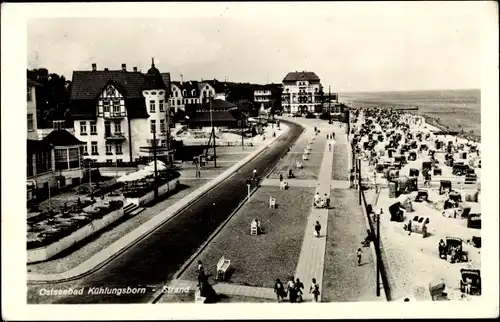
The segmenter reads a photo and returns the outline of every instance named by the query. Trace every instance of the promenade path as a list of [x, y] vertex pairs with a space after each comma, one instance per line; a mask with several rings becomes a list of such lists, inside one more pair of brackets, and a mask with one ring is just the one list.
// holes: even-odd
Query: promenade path
[[[323, 197], [326, 193], [331, 199], [330, 209], [317, 209], [312, 206], [314, 198], [311, 194], [311, 209], [305, 229], [303, 241], [296, 269], [295, 278], [300, 278], [305, 287], [304, 302], [310, 302], [314, 299], [308, 292], [314, 277], [320, 285], [320, 301], [327, 302], [386, 300], [382, 297], [376, 298], [374, 262], [369, 249], [365, 249], [363, 256], [363, 266], [357, 266], [356, 251], [365, 235], [366, 227], [362, 211], [357, 202], [357, 191], [349, 188], [348, 174], [350, 165], [350, 155], [348, 142], [345, 130], [336, 123], [332, 125], [323, 121], [303, 119], [294, 119], [293, 121], [308, 127], [298, 142], [310, 139], [314, 132], [309, 130], [315, 126], [321, 131], [317, 138], [324, 142], [321, 164], [318, 174], [318, 180], [300, 177], [287, 181], [290, 186], [305, 187], [315, 187], [317, 192]], [[272, 300], [276, 299], [272, 288], [267, 288], [244, 286], [225, 283], [219, 283], [213, 286], [216, 292], [228, 295], [262, 298]], [[170, 287], [195, 287], [196, 282], [181, 280], [175, 280], [170, 283]], [[279, 186], [279, 179], [272, 176], [262, 182], [262, 186]], [[318, 220], [322, 226], [320, 238], [314, 236], [314, 224]], [[322, 136], [334, 132], [337, 140], [324, 140]], [[158, 303], [168, 302], [167, 296], [162, 296]], [[283, 166], [291, 162], [287, 160], [283, 161]], [[300, 151], [303, 147], [295, 147], [291, 152], [295, 149]], [[339, 161], [334, 161], [334, 158], [343, 158]]]

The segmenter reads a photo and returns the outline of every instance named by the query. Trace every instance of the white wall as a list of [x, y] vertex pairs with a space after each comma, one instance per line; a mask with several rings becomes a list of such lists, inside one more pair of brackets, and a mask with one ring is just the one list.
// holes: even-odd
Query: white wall
[[[283, 94], [290, 94], [290, 103], [281, 102], [284, 105], [290, 105], [291, 113], [295, 113], [299, 110], [299, 106], [303, 105], [307, 106], [308, 111], [314, 112], [316, 102], [315, 97], [316, 90], [319, 92], [321, 88], [320, 84], [310, 84], [306, 81], [298, 81], [294, 84], [283, 84]], [[299, 103], [298, 99], [299, 89], [304, 88], [306, 93], [311, 93], [312, 101], [311, 103]], [[304, 82], [307, 84], [304, 86], [299, 86], [299, 82]], [[295, 93], [295, 98], [293, 97]]]
[[36, 87], [34, 86], [29, 86], [28, 85], [27, 90], [31, 90], [31, 99], [29, 102], [27, 99], [27, 115], [31, 114], [33, 117], [33, 130], [27, 129], [27, 139], [36, 140], [38, 139], [37, 127], [36, 106]]

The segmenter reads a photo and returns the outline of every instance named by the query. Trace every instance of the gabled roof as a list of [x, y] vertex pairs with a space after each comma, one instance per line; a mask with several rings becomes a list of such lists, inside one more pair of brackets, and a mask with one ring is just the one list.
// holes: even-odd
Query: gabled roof
[[109, 82], [111, 81], [117, 85], [123, 92], [125, 98], [142, 98], [141, 87], [145, 80], [145, 76], [139, 72], [131, 72], [119, 70], [114, 70], [112, 71], [74, 71], [73, 73], [70, 97], [71, 100], [80, 100], [95, 99]]
[[313, 81], [320, 81], [320, 78], [313, 72], [309, 72], [305, 71], [299, 72], [295, 71], [297, 72], [289, 72], [283, 80], [283, 82], [295, 82], [300, 80]]
[[67, 131], [63, 129], [59, 130], [55, 130], [49, 133], [42, 141], [45, 143], [50, 144], [55, 147], [59, 146], [63, 146], [82, 145], [85, 143], [80, 141], [77, 138]]
[[208, 84], [213, 87], [216, 93], [224, 93], [225, 91], [225, 83], [219, 81], [215, 79], [211, 80], [209, 80], [203, 81], [203, 82]]

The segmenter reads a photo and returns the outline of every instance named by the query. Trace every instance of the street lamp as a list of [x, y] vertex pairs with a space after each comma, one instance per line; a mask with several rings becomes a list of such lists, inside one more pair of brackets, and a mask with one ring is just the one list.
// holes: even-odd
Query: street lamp
[[375, 218], [377, 226], [376, 231], [377, 235], [376, 236], [376, 245], [375, 243], [376, 251], [376, 294], [378, 298], [380, 295], [380, 265], [381, 261], [380, 256], [381, 256], [380, 249], [380, 214], [375, 214]]

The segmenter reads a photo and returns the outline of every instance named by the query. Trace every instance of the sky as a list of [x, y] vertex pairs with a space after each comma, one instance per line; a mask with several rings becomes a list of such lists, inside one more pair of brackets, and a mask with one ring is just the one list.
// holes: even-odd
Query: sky
[[205, 4], [208, 13], [186, 7], [177, 14], [167, 6], [157, 10], [169, 13], [165, 16], [144, 16], [144, 11], [134, 16], [80, 17], [62, 18], [33, 18], [28, 21], [28, 43], [27, 48], [28, 68], [46, 68], [70, 79], [73, 70], [90, 70], [93, 62], [99, 68], [120, 69], [123, 62], [130, 71], [134, 65], [145, 72], [151, 64], [151, 57], [155, 57], [156, 65], [161, 72], [170, 72], [173, 80], [189, 80], [212, 79], [258, 83], [280, 83], [288, 72], [306, 70], [315, 72], [320, 78], [325, 89], [340, 92], [481, 88], [481, 20], [486, 11], [475, 3], [404, 2], [346, 3], [325, 2], [321, 3], [262, 3], [252, 3], [209, 4]]

